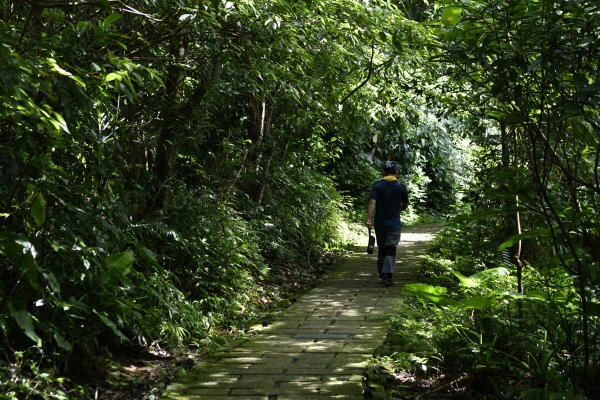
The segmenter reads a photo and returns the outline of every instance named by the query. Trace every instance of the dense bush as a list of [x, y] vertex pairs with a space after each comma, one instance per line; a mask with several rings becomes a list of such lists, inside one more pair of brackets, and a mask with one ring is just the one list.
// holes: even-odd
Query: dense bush
[[[559, 272], [551, 259], [540, 259], [528, 266], [525, 273], [526, 290], [523, 296], [516, 291], [517, 283], [515, 273], [509, 274], [510, 265], [494, 254], [486, 243], [476, 241], [481, 232], [465, 226], [455, 225], [443, 229], [432, 247], [429, 257], [423, 262], [418, 283], [408, 285], [402, 297], [401, 310], [388, 321], [388, 334], [385, 345], [380, 349], [370, 368], [370, 379], [387, 385], [389, 393], [406, 394], [409, 390], [426, 391], [432, 380], [443, 390], [435, 395], [465, 398], [498, 397], [529, 399], [563, 396], [567, 398], [585, 398], [580, 379], [582, 366], [578, 348], [581, 344], [581, 332], [577, 330], [579, 318], [575, 311], [579, 303], [576, 290], [567, 286], [568, 275]], [[390, 377], [408, 373], [417, 378], [408, 389]], [[479, 228], [484, 232], [493, 228], [494, 224], [479, 223]], [[457, 379], [454, 386], [446, 386], [447, 381]], [[598, 327], [595, 323], [589, 327], [596, 333]], [[592, 393], [599, 389], [595, 386], [588, 388]], [[493, 236], [490, 231], [485, 237]]]

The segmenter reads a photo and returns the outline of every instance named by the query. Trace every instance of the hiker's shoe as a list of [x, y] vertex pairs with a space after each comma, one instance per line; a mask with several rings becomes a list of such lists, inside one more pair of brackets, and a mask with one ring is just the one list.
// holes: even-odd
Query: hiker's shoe
[[386, 273], [382, 274], [384, 275], [382, 279], [384, 284], [387, 286], [391, 286], [393, 283], [392, 278], [393, 274], [391, 273]]

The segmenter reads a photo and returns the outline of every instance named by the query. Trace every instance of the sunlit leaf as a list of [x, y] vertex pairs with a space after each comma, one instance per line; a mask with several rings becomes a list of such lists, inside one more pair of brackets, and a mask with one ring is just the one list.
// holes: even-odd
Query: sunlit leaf
[[495, 268], [491, 268], [485, 269], [474, 274], [470, 276], [471, 279], [475, 279], [481, 281], [479, 282], [484, 282], [488, 280], [497, 278], [503, 276], [509, 275], [510, 271], [504, 267], [499, 267]]
[[113, 72], [112, 72], [108, 74], [107, 75], [104, 80], [106, 82], [110, 82], [115, 80], [120, 81], [121, 81], [123, 77], [122, 74]]
[[46, 202], [44, 197], [41, 192], [34, 195], [31, 207], [31, 212], [38, 227], [42, 226], [46, 221]]
[[481, 282], [479, 280], [464, 276], [457, 271], [452, 271], [453, 274], [459, 279], [461, 286], [466, 287], [473, 288], [478, 287]]
[[449, 6], [444, 9], [441, 16], [441, 20], [445, 25], [450, 26], [456, 25], [460, 21], [463, 9], [462, 7], [456, 6]]
[[547, 294], [541, 291], [537, 290], [526, 291], [526, 297], [527, 299], [544, 301], [548, 301], [548, 297]]
[[107, 257], [106, 262], [107, 266], [112, 270], [117, 272], [119, 276], [126, 276], [130, 272], [131, 266], [135, 260], [135, 256], [132, 250], [130, 249], [123, 252], [114, 254]]
[[471, 309], [486, 309], [491, 307], [498, 302], [498, 299], [494, 297], [480, 296], [474, 296], [461, 301], [458, 303], [458, 307], [462, 308]]
[[48, 61], [52, 70], [64, 76], [66, 76], [78, 83], [81, 87], [86, 88], [86, 85], [82, 78], [81, 78], [66, 70], [59, 66], [56, 60], [50, 58]]
[[449, 298], [445, 295], [448, 290], [444, 287], [418, 283], [410, 284], [405, 286], [405, 290], [408, 292], [431, 301], [437, 304], [445, 305], [456, 304], [455, 300]]
[[52, 70], [59, 73], [60, 74], [66, 76], [71, 76], [73, 75], [71, 72], [67, 71], [58, 65], [56, 60], [50, 58], [49, 57], [48, 62], [50, 65]]

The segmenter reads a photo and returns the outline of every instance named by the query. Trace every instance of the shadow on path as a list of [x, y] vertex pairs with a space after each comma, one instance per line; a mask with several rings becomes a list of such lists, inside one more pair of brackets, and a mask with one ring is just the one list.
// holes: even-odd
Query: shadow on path
[[257, 337], [222, 355], [219, 359], [199, 364], [168, 387], [162, 398], [167, 399], [258, 399], [262, 400], [323, 399], [362, 399], [362, 372], [375, 348], [385, 339], [385, 322], [392, 313], [403, 284], [414, 281], [420, 261], [424, 255], [429, 241], [433, 239], [440, 225], [421, 225], [404, 229], [398, 253], [398, 262], [394, 285], [387, 287], [377, 277], [375, 264], [377, 255], [367, 255], [363, 247], [359, 247], [339, 264], [332, 267], [328, 277], [282, 314], [281, 318], [261, 332]]

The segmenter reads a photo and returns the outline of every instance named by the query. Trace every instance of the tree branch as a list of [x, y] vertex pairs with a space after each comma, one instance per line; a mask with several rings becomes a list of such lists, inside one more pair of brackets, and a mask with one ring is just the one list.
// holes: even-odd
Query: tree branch
[[142, 16], [156, 21], [160, 21], [149, 14], [141, 12], [126, 4], [123, 4], [121, 0], [88, 0], [76, 1], [78, 0], [68, 1], [32, 0], [24, 0], [29, 4], [35, 7], [48, 8], [57, 8], [81, 6], [99, 6], [107, 3], [120, 5], [119, 11]]
[[349, 98], [368, 82], [370, 79], [374, 70], [373, 65], [373, 61], [375, 49], [374, 43], [371, 48], [372, 50], [371, 56], [368, 68], [368, 74], [364, 81], [362, 82], [347, 95], [341, 100], [339, 104], [341, 105]]
[[24, 0], [28, 3], [33, 6], [41, 7], [46, 8], [56, 8], [76, 6], [94, 5], [97, 6], [103, 3], [120, 3], [120, 0], [106, 0], [102, 1], [98, 0], [80, 1], [52, 1], [48, 0], [44, 1], [36, 0]]

